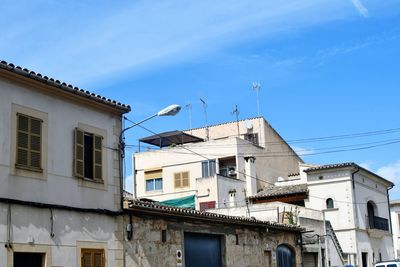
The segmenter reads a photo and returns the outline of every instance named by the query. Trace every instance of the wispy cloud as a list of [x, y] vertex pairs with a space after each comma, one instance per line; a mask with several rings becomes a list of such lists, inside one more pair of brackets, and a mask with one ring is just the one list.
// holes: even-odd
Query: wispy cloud
[[[391, 181], [396, 185], [400, 184], [400, 160], [397, 160], [396, 162], [388, 164], [382, 167], [377, 170], [377, 174]], [[391, 191], [391, 198], [393, 198], [400, 199], [400, 190], [399, 186], [396, 186]]]
[[291, 146], [294, 151], [300, 156], [304, 156], [312, 154], [316, 152], [315, 150], [308, 148], [299, 147], [295, 146]]
[[360, 0], [352, 0], [352, 2], [355, 7], [360, 14], [362, 16], [366, 18], [367, 17], [368, 17], [369, 12], [367, 8], [362, 4]]
[[[10, 22], [7, 28], [0, 28], [2, 34], [9, 40], [2, 40], [0, 50], [9, 55], [12, 61], [67, 81], [88, 84], [96, 80], [105, 80], [115, 75], [133, 75], [164, 66], [184, 62], [203, 55], [210, 55], [225, 48], [250, 38], [274, 36], [280, 33], [314, 25], [337, 19], [349, 14], [347, 4], [339, 0], [325, 2], [314, 0], [276, 2], [272, 1], [217, 1], [183, 2], [169, 0], [160, 2], [148, 1], [139, 1], [119, 7], [100, 3], [96, 5], [94, 15], [88, 14], [85, 5], [74, 10], [73, 5], [67, 7], [61, 3], [52, 3], [54, 9], [37, 10], [39, 5], [27, 5], [34, 17], [30, 17], [29, 23], [15, 24], [19, 20], [17, 7], [6, 14], [11, 17], [2, 19]], [[15, 32], [23, 33], [16, 36], [9, 33], [8, 28]], [[37, 30], [47, 34], [37, 34]]]

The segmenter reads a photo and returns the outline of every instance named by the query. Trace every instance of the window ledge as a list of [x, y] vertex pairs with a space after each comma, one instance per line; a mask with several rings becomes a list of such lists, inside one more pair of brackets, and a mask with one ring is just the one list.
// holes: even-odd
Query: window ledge
[[158, 194], [163, 193], [163, 190], [152, 190], [150, 191], [146, 191], [146, 194], [149, 195]]
[[29, 167], [21, 165], [15, 164], [15, 168], [17, 169], [21, 169], [22, 170], [35, 172], [39, 173], [43, 173], [43, 169], [41, 168], [37, 168]]
[[104, 180], [100, 179], [83, 178], [83, 181], [91, 182], [100, 184], [104, 184]]
[[324, 209], [324, 212], [334, 211], [338, 211], [340, 209], [338, 208], [326, 208], [328, 209]]

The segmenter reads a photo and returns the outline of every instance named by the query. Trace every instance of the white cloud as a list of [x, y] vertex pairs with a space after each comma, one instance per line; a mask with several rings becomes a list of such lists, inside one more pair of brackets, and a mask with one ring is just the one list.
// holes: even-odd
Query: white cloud
[[294, 151], [300, 156], [304, 156], [312, 154], [316, 152], [316, 151], [312, 149], [299, 147], [295, 146], [291, 146]]
[[[343, 1], [335, 0], [330, 1], [310, 0], [299, 1], [291, 0], [283, 2], [277, 1], [196, 1], [183, 2], [170, 0], [161, 2], [147, 1], [138, 1], [121, 7], [96, 5], [96, 16], [87, 13], [87, 9], [83, 8], [75, 12], [73, 6], [64, 6], [58, 3], [59, 13], [54, 10], [31, 10], [30, 14], [42, 14], [30, 19], [28, 23], [15, 24], [20, 20], [11, 15], [3, 20], [12, 22], [5, 28], [0, 28], [5, 39], [0, 44], [0, 50], [16, 63], [71, 83], [90, 84], [94, 81], [101, 82], [115, 75], [124, 75], [128, 72], [132, 75], [167, 65], [181, 63], [206, 54], [210, 55], [234, 44], [256, 37], [267, 37], [349, 16], [349, 4]], [[11, 35], [8, 29], [27, 34]], [[36, 34], [36, 28], [47, 34]], [[10, 42], [19, 46], [9, 46]], [[37, 8], [30, 5], [31, 9]]]
[[396, 162], [388, 164], [382, 167], [377, 170], [377, 174], [388, 180], [392, 181], [395, 185], [395, 187], [390, 192], [392, 198], [400, 199], [400, 189], [398, 185], [400, 182], [400, 160], [397, 160]]
[[360, 14], [362, 16], [366, 18], [367, 17], [368, 17], [369, 12], [367, 8], [362, 4], [360, 0], [352, 0], [352, 2], [355, 7]]

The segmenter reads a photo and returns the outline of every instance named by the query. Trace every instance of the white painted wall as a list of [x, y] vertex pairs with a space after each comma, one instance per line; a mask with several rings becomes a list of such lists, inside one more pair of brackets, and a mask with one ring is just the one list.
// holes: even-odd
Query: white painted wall
[[[99, 111], [87, 106], [46, 94], [36, 90], [0, 78], [0, 90], [1, 94], [0, 101], [0, 142], [1, 146], [0, 169], [0, 196], [4, 198], [16, 198], [22, 200], [42, 202], [88, 208], [98, 208], [114, 210], [119, 209], [114, 200], [119, 187], [115, 180], [114, 161], [118, 159], [117, 152], [110, 149], [103, 148], [105, 185], [100, 189], [94, 189], [90, 187], [100, 187], [96, 184], [90, 184], [84, 187], [73, 175], [73, 131], [80, 123], [101, 129], [106, 133], [103, 142], [104, 147], [116, 148], [117, 134], [114, 134], [114, 129], [119, 127], [116, 116], [109, 113]], [[47, 114], [48, 120], [48, 139], [43, 141], [46, 147], [47, 158], [44, 171], [45, 179], [36, 179], [14, 175], [12, 170], [14, 160], [11, 156], [11, 146], [15, 146], [10, 135], [15, 131], [14, 127], [16, 118], [12, 114], [13, 104], [42, 112]]]
[[391, 204], [390, 208], [391, 212], [391, 217], [393, 233], [393, 242], [394, 246], [395, 258], [400, 258], [400, 217], [399, 219], [400, 213], [400, 202], [398, 201], [392, 201]]

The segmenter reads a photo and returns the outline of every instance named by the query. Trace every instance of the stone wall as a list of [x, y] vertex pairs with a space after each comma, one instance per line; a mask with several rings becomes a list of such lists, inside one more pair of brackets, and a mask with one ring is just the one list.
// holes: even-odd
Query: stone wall
[[[271, 253], [271, 258], [272, 266], [277, 266], [276, 256], [275, 252], [278, 245], [285, 244], [293, 249], [295, 253], [295, 266], [301, 267], [301, 250], [299, 245], [297, 245], [298, 233], [288, 231], [278, 230], [256, 227], [245, 227], [231, 224], [226, 225], [208, 222], [190, 221], [186, 219], [182, 221], [178, 219], [167, 219], [152, 217], [139, 217], [136, 212], [131, 218], [133, 232], [131, 240], [126, 240], [125, 252], [126, 266], [177, 266], [176, 254], [177, 250], [182, 250], [184, 259], [184, 232], [190, 232], [221, 235], [222, 259], [223, 266], [230, 267], [238, 266], [243, 267], [266, 266], [265, 261], [265, 254]], [[162, 231], [166, 230], [166, 239], [164, 243], [162, 240]], [[125, 225], [130, 222], [129, 216], [125, 216]]]

